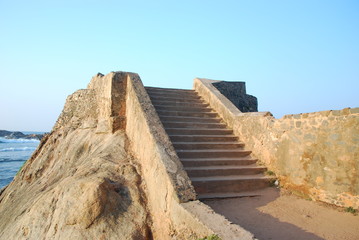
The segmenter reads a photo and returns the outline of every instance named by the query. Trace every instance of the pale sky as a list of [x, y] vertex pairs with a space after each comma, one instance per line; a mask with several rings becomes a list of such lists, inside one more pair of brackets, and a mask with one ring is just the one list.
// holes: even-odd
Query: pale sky
[[66, 97], [78, 89], [85, 88], [93, 75], [99, 72], [105, 74], [112, 71], [129, 71], [138, 73], [145, 85], [152, 86], [191, 89], [195, 77], [234, 81], [246, 81], [247, 93], [257, 96], [260, 111], [270, 111], [278, 118], [288, 114], [359, 107], [359, 0], [278, 1], [258, 0], [238, 1], [203, 1], [108, 1], [88, 0], [36, 1], [0, 0], [0, 110], [0, 129], [27, 131], [50, 131], [62, 110]]

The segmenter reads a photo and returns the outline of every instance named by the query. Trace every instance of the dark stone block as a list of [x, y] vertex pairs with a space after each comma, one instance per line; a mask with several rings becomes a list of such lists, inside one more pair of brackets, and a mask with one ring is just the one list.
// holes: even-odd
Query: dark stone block
[[257, 98], [251, 95], [246, 94], [246, 91], [245, 82], [233, 82], [219, 81], [221, 82], [217, 82], [213, 83], [214, 88], [215, 87], [226, 97], [242, 112], [257, 112], [258, 110], [258, 105]]

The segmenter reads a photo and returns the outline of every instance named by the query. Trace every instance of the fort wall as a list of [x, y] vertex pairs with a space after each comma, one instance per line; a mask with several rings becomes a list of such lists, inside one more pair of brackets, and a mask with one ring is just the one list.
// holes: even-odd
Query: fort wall
[[280, 119], [276, 119], [268, 112], [242, 113], [216, 89], [212, 85], [212, 81], [207, 79], [194, 79], [194, 88], [211, 107], [216, 110], [238, 137], [245, 143], [247, 148], [253, 150], [253, 156], [275, 173], [279, 179], [281, 187], [287, 188], [303, 197], [344, 207], [350, 207], [359, 208], [359, 108], [317, 112], [291, 115], [287, 115]]

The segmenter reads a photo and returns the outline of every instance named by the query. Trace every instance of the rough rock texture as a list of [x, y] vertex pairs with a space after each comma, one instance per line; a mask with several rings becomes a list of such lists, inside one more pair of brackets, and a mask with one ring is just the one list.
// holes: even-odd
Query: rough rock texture
[[[147, 209], [143, 183], [139, 174], [140, 170], [135, 160], [127, 150], [127, 139], [123, 131], [118, 131], [120, 112], [114, 113], [110, 111], [103, 113], [106, 109], [99, 110], [99, 106], [105, 102], [110, 103], [108, 96], [114, 92], [113, 88], [106, 92], [91, 88], [80, 90], [69, 96], [63, 111], [52, 132], [42, 140], [37, 150], [27, 162], [11, 184], [0, 194], [0, 239], [151, 239], [151, 219]], [[109, 105], [108, 110], [114, 109]]]
[[44, 136], [44, 134], [25, 134], [21, 132], [15, 131], [17, 132], [2, 130], [0, 130], [0, 137], [3, 137], [7, 139], [21, 139], [19, 138], [26, 139], [36, 139], [41, 140]]
[[212, 83], [214, 87], [215, 87], [226, 97], [242, 112], [256, 112], [258, 111], [258, 107], [257, 98], [251, 95], [246, 94], [246, 89], [245, 82], [235, 82], [221, 81], [217, 81]]
[[[133, 73], [113, 72], [106, 75], [98, 74], [92, 79], [87, 89], [77, 91], [68, 97], [64, 109], [50, 134], [44, 137], [35, 153], [26, 163], [10, 185], [0, 192], [0, 239], [186, 239], [193, 240], [216, 233], [223, 239], [253, 239], [253, 235], [242, 228], [217, 215], [206, 206], [194, 200], [196, 196], [190, 181], [180, 162], [147, 94], [138, 75]], [[214, 225], [212, 219], [217, 219]]]

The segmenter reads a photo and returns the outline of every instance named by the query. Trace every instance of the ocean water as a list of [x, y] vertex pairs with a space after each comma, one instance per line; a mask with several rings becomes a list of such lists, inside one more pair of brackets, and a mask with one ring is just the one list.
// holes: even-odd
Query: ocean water
[[[35, 139], [7, 139], [0, 137], [0, 189], [7, 185], [12, 181], [14, 177], [25, 162], [25, 161], [29, 159], [38, 146], [40, 141]], [[22, 132], [25, 134], [36, 133], [34, 132]]]

